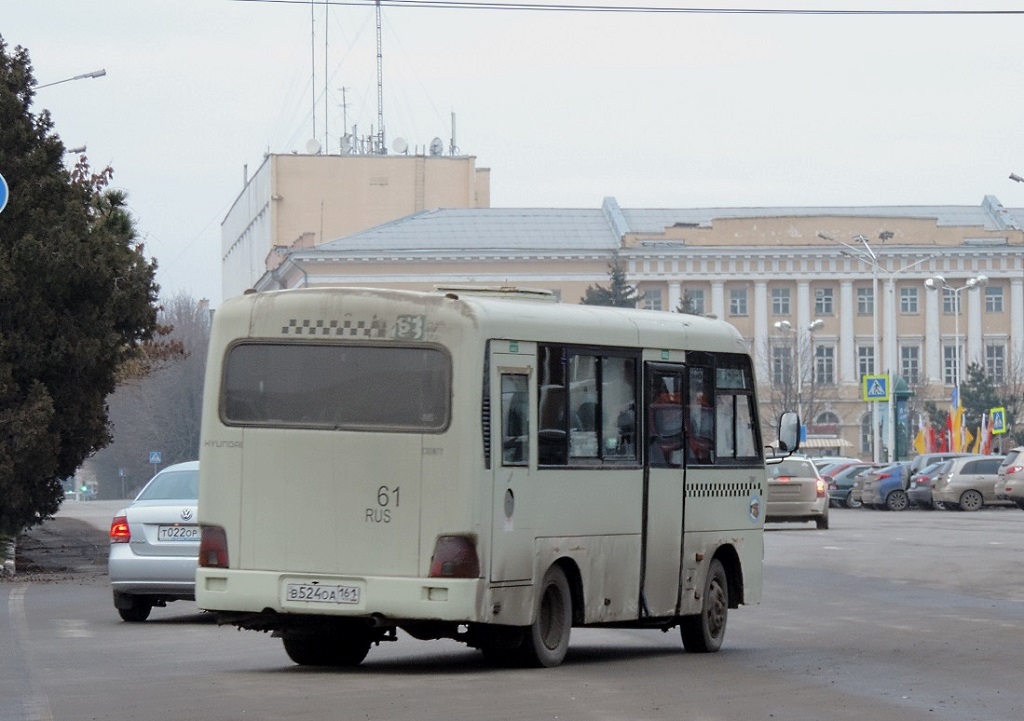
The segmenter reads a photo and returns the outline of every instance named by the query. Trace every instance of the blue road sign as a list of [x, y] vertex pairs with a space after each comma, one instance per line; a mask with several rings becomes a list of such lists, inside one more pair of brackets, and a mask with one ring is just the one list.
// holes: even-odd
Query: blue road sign
[[865, 374], [862, 378], [862, 395], [864, 401], [873, 402], [884, 402], [889, 400], [889, 377], [886, 375], [869, 375]]
[[9, 195], [9, 189], [7, 183], [2, 174], [0, 174], [0, 212], [2, 212], [7, 203]]
[[162, 463], [162, 453], [159, 451], [149, 451], [149, 463], [151, 464], [158, 465]]

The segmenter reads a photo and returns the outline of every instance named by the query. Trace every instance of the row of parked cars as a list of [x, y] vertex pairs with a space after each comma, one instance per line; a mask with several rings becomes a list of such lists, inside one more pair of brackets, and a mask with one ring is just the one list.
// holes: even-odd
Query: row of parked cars
[[768, 477], [765, 518], [767, 522], [814, 521], [818, 529], [827, 529], [829, 525], [828, 512], [830, 507], [871, 508], [899, 511], [912, 507], [975, 511], [987, 505], [1016, 505], [1024, 510], [1024, 446], [1011, 449], [1006, 455], [986, 455], [966, 453], [931, 453], [919, 455], [912, 460], [889, 464], [878, 464], [857, 459], [839, 457], [811, 458], [795, 455], [767, 465]]
[[849, 507], [866, 507], [898, 511], [913, 507], [975, 511], [987, 505], [1016, 505], [1024, 509], [1024, 451], [1023, 446], [1012, 449], [1005, 455], [987, 455], [967, 453], [937, 453], [921, 454], [911, 461], [880, 465], [858, 461], [838, 462], [824, 465], [819, 469], [829, 488], [831, 504]]

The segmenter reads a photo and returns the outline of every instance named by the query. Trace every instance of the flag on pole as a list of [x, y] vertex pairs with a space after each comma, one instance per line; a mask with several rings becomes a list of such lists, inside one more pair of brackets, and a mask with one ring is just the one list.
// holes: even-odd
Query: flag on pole
[[949, 426], [951, 438], [950, 448], [952, 452], [961, 452], [965, 450], [966, 446], [964, 442], [962, 415], [963, 409], [960, 403], [959, 392], [958, 387], [954, 387], [952, 392], [951, 405], [951, 411], [949, 419]]
[[913, 444], [915, 451], [920, 455], [928, 452], [928, 446], [925, 428], [922, 426], [915, 437]]
[[980, 452], [984, 454], [991, 454], [992, 435], [991, 428], [991, 423], [989, 419], [989, 413], [982, 414], [982, 433], [981, 431], [982, 439]]

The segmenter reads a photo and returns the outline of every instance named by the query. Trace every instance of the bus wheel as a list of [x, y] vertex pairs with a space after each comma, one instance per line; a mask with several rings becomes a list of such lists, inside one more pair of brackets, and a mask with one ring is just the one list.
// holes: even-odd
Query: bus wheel
[[371, 640], [367, 634], [353, 634], [344, 636], [336, 636], [330, 635], [316, 638], [306, 637], [283, 638], [284, 648], [290, 659], [298, 665], [345, 667], [358, 665], [364, 660], [371, 646]]
[[558, 665], [563, 661], [568, 648], [572, 623], [572, 601], [569, 585], [565, 575], [560, 567], [552, 566], [545, 575], [539, 590], [539, 599], [535, 622], [526, 629], [520, 650], [523, 662], [530, 666], [553, 667]]
[[716, 559], [711, 562], [705, 583], [702, 599], [702, 609], [699, 615], [682, 617], [680, 627], [681, 637], [685, 650], [692, 653], [700, 653], [717, 652], [723, 643], [727, 622], [729, 603], [727, 578], [721, 562]]

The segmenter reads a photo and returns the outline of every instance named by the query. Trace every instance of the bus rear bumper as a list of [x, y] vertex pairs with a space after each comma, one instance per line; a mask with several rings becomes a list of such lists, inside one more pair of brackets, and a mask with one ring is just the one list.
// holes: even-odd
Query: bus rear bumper
[[318, 615], [345, 618], [382, 618], [394, 621], [445, 621], [469, 623], [482, 621], [482, 601], [486, 587], [483, 579], [411, 578], [369, 576], [334, 576], [207, 568], [199, 568], [196, 574], [196, 602], [202, 610], [231, 613], [264, 613], [268, 611], [284, 614]]

